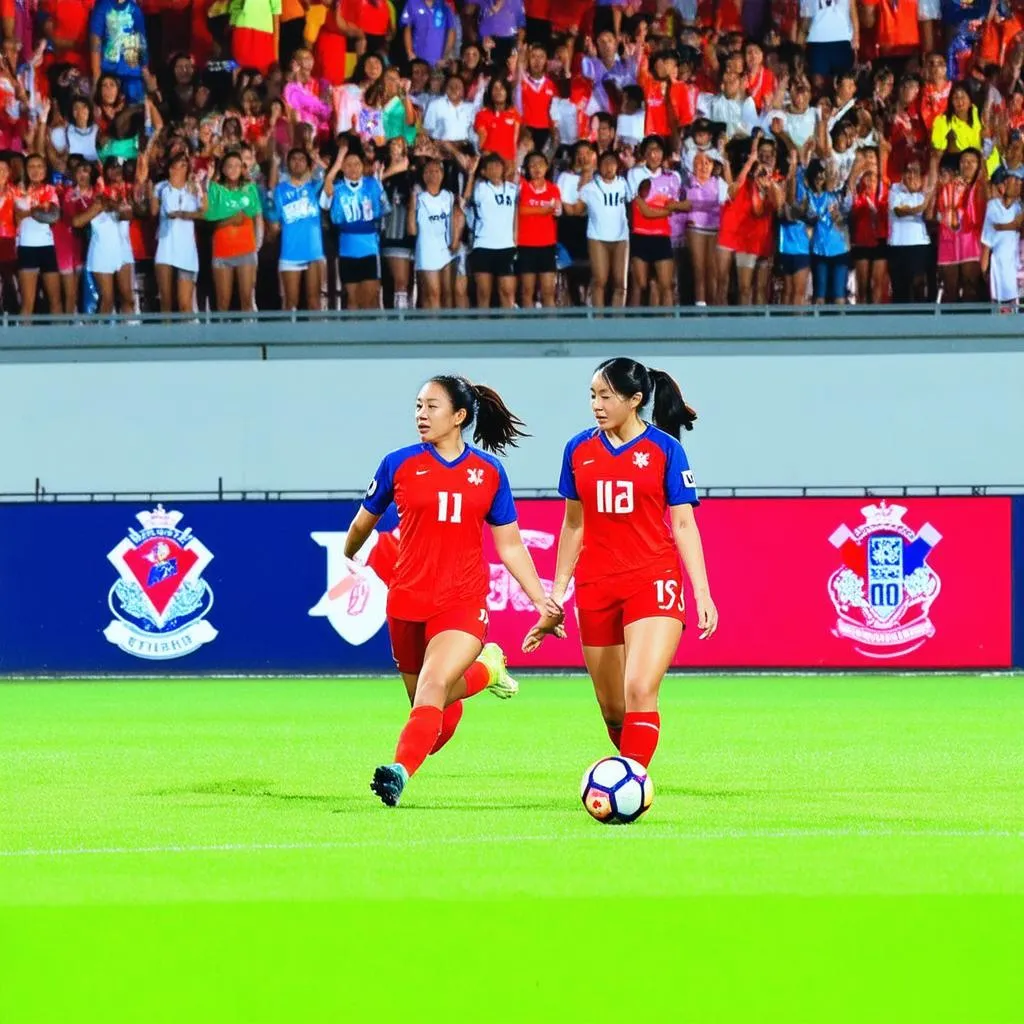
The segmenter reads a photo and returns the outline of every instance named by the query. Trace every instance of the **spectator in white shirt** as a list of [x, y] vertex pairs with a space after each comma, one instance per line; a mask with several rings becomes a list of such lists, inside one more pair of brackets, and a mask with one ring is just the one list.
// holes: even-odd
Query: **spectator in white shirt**
[[740, 76], [733, 71], [727, 69], [722, 75], [720, 94], [703, 93], [698, 97], [697, 108], [699, 115], [713, 122], [725, 123], [727, 137], [731, 138], [737, 135], [749, 136], [759, 122], [756, 106], [753, 100], [744, 93]]
[[890, 269], [894, 302], [927, 301], [928, 279], [932, 261], [930, 241], [925, 220], [925, 212], [929, 205], [929, 190], [924, 181], [919, 160], [910, 160], [906, 165], [901, 182], [894, 184], [889, 191], [889, 223]]
[[424, 128], [428, 136], [440, 142], [456, 142], [463, 143], [469, 141], [475, 114], [474, 106], [464, 100], [464, 83], [458, 75], [452, 75], [447, 80], [444, 96], [431, 103], [427, 110], [424, 121]]

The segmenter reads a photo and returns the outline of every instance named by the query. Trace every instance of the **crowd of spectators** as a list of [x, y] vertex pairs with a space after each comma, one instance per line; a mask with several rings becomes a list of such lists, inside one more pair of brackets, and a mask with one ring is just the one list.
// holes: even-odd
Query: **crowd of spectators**
[[803, 303], [1018, 300], [1024, 169], [1024, 5], [1001, 0], [409, 0], [11, 0], [0, 0], [0, 297], [5, 312], [22, 314], [275, 309]]

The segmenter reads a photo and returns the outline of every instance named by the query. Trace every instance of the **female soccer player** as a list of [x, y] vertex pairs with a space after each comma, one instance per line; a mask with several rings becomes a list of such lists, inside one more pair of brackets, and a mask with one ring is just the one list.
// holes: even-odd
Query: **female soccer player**
[[[622, 754], [648, 766], [659, 739], [658, 692], [678, 647], [685, 619], [680, 556], [695, 594], [701, 640], [714, 634], [719, 617], [711, 597], [700, 538], [692, 509], [698, 504], [692, 472], [678, 438], [680, 429], [691, 429], [697, 414], [685, 403], [676, 382], [664, 371], [650, 370], [634, 360], [622, 357], [602, 362], [591, 380], [591, 405], [598, 425], [571, 438], [565, 449], [559, 492], [567, 500], [551, 599], [561, 605], [574, 572], [579, 625], [585, 660], [610, 737]], [[551, 624], [543, 619], [526, 635], [523, 650], [534, 651]], [[653, 425], [639, 415], [653, 397]]]
[[[346, 537], [345, 556], [353, 560], [393, 499], [401, 522], [399, 548], [387, 599], [388, 626], [395, 660], [414, 706], [399, 739], [393, 763], [377, 767], [370, 787], [386, 805], [395, 807], [408, 780], [461, 717], [461, 700], [495, 682], [485, 677], [474, 685], [467, 672], [481, 653], [487, 626], [486, 600], [490, 577], [482, 552], [482, 527], [489, 523], [499, 557], [542, 616], [538, 625], [547, 633], [560, 631], [561, 611], [545, 594], [532, 560], [521, 539], [508, 481], [501, 463], [487, 452], [501, 453], [523, 435], [522, 422], [510, 412], [496, 391], [455, 376], [435, 376], [423, 386], [416, 400], [416, 425], [422, 442], [390, 452], [381, 463]], [[484, 450], [465, 444], [462, 433], [475, 423], [473, 438]], [[503, 658], [490, 674], [498, 676], [504, 671]]]

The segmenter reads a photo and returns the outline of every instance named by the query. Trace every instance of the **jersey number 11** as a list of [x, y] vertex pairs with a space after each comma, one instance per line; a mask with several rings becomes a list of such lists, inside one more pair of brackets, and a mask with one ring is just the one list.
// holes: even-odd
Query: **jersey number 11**
[[[438, 494], [438, 522], [461, 523], [462, 501], [463, 497], [461, 493], [441, 491]], [[451, 500], [449, 508], [449, 497]]]

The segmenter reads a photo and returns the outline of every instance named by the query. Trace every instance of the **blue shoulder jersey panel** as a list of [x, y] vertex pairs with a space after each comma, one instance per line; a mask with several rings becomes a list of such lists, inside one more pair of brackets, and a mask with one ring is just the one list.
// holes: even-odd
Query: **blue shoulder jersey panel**
[[494, 455], [471, 446], [472, 452], [482, 460], [493, 466], [497, 473], [498, 479], [498, 485], [489, 510], [485, 518], [486, 522], [492, 526], [503, 526], [517, 521], [517, 513], [508, 478], [503, 465]]
[[579, 446], [596, 435], [597, 427], [591, 427], [572, 437], [567, 443], [564, 450], [558, 488], [558, 493], [565, 499], [578, 501], [579, 497], [576, 487], [572, 461], [574, 453]]
[[376, 516], [382, 515], [394, 499], [394, 482], [395, 474], [401, 465], [409, 458], [421, 453], [425, 446], [421, 443], [395, 450], [387, 454], [381, 462], [368, 488], [362, 504], [367, 511]]
[[694, 506], [699, 505], [694, 476], [681, 443], [674, 437], [652, 425], [649, 436], [665, 453], [666, 459], [664, 484], [667, 505], [672, 506], [687, 504]]

